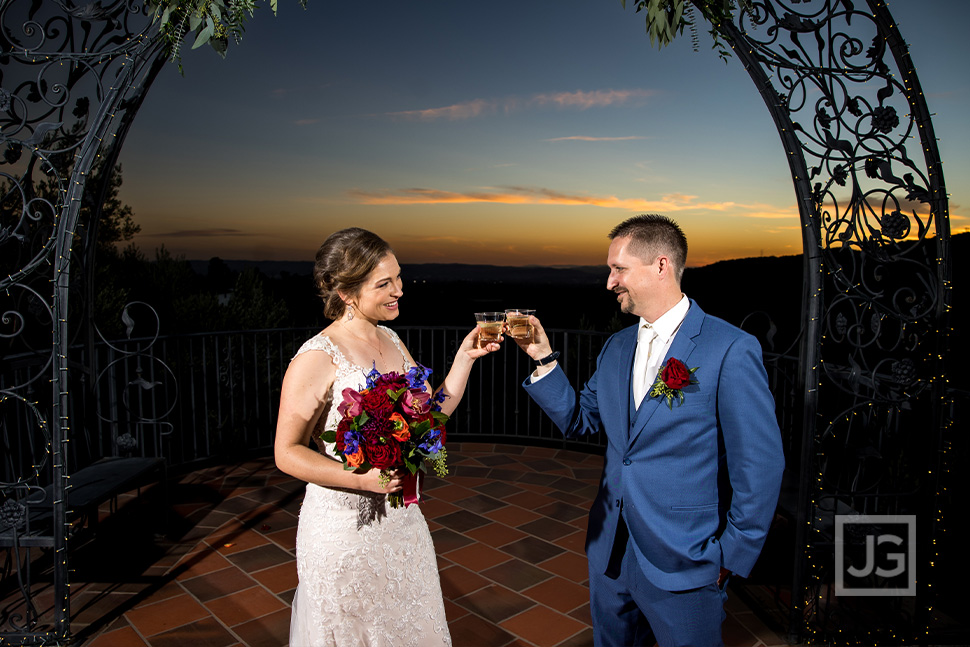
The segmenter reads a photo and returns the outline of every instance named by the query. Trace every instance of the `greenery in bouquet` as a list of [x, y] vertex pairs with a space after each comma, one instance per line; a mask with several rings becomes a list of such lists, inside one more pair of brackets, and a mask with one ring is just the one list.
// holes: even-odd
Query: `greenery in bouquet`
[[383, 374], [374, 369], [366, 377], [366, 388], [359, 391], [350, 388], [344, 389], [338, 411], [342, 415], [336, 429], [325, 430], [320, 436], [323, 441], [332, 444], [347, 470], [381, 469], [383, 483], [389, 481], [389, 471], [397, 469], [406, 470], [403, 491], [388, 495], [389, 502], [394, 507], [417, 502], [419, 481], [430, 465], [438, 477], [447, 475], [447, 455], [444, 445], [446, 436], [445, 425], [449, 417], [439, 409], [444, 395], [431, 396], [426, 383], [432, 371], [418, 364], [402, 375], [396, 372]]

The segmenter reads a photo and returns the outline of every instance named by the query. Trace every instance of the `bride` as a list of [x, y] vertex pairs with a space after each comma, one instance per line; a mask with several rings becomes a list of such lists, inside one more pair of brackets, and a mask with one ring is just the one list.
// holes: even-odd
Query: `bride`
[[[314, 279], [324, 303], [324, 314], [334, 322], [303, 345], [292, 360], [283, 379], [274, 455], [278, 469], [308, 483], [299, 519], [296, 550], [299, 584], [292, 604], [290, 647], [415, 647], [451, 645], [440, 586], [435, 552], [426, 521], [418, 505], [394, 508], [386, 504], [386, 495], [402, 489], [402, 474], [392, 471], [390, 480], [382, 485], [379, 470], [346, 471], [331, 446], [318, 439], [324, 429], [335, 429], [340, 417], [337, 408], [344, 388], [362, 389], [370, 370], [403, 373], [416, 364], [396, 333], [377, 322], [396, 319], [403, 290], [399, 265], [389, 245], [377, 235], [359, 228], [348, 228], [328, 236], [316, 255]], [[448, 375], [439, 388], [442, 412], [452, 414], [462, 396], [474, 360], [500, 348], [496, 343], [477, 349], [478, 328], [464, 337]], [[312, 437], [317, 449], [308, 446]]]

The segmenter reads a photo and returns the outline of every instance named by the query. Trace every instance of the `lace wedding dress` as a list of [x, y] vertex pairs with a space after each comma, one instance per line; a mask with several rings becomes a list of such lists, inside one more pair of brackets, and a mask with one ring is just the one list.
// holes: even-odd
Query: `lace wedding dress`
[[[384, 494], [324, 487], [309, 483], [300, 515], [296, 542], [299, 583], [292, 605], [290, 647], [448, 647], [452, 644], [446, 620], [434, 547], [425, 519], [418, 505], [391, 509]], [[325, 404], [325, 415], [313, 436], [326, 428], [335, 428], [340, 417], [337, 408], [343, 388], [364, 389], [367, 369], [350, 363], [329, 337], [320, 334], [305, 342], [296, 355], [311, 351], [325, 351], [336, 365], [336, 377]], [[333, 446], [315, 438], [322, 451], [334, 458]], [[401, 351], [399, 336], [388, 328], [382, 327]]]

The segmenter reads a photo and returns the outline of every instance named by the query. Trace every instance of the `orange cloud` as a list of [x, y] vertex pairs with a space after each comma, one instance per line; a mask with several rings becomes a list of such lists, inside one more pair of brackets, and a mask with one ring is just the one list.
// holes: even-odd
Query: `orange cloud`
[[651, 96], [656, 92], [640, 89], [634, 90], [597, 90], [588, 92], [578, 91], [534, 95], [528, 103], [542, 106], [550, 104], [560, 108], [572, 107], [584, 110], [594, 107], [602, 107], [625, 103], [633, 99], [639, 99]]
[[388, 113], [391, 117], [421, 121], [433, 121], [441, 119], [446, 119], [451, 121], [468, 119], [495, 112], [498, 102], [479, 99], [472, 101], [438, 108]]
[[435, 108], [386, 113], [392, 118], [428, 122], [442, 119], [452, 121], [469, 119], [502, 111], [507, 114], [525, 107], [545, 107], [568, 108], [584, 110], [594, 107], [604, 107], [621, 104], [651, 96], [655, 91], [640, 89], [628, 90], [599, 90], [537, 94], [525, 100], [515, 97], [500, 99], [476, 99], [471, 101]]
[[669, 212], [692, 210], [725, 211], [751, 207], [732, 202], [695, 202], [696, 196], [681, 194], [669, 194], [662, 196], [660, 200], [625, 199], [614, 196], [601, 196], [563, 193], [550, 188], [512, 187], [487, 187], [482, 190], [458, 192], [424, 188], [412, 188], [395, 191], [374, 191], [354, 190], [348, 194], [360, 203], [370, 205], [400, 205], [482, 203], [529, 205], [595, 206], [604, 208], [623, 209], [628, 211]]
[[752, 205], [750, 211], [745, 211], [738, 214], [744, 218], [767, 219], [781, 219], [788, 220], [799, 217], [798, 209], [794, 206], [784, 209], [780, 209], [766, 205]]

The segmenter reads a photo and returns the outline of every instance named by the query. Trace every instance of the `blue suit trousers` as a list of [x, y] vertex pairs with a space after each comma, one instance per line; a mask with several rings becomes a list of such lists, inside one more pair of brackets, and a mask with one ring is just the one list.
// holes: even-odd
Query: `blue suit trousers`
[[721, 627], [726, 615], [723, 607], [727, 597], [725, 580], [720, 588], [715, 583], [686, 591], [666, 591], [655, 586], [645, 577], [638, 564], [634, 544], [630, 542], [626, 524], [620, 522], [609, 567], [605, 573], [590, 568], [591, 609], [596, 647], [651, 647], [656, 643], [661, 647], [722, 647]]

